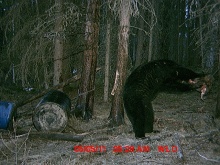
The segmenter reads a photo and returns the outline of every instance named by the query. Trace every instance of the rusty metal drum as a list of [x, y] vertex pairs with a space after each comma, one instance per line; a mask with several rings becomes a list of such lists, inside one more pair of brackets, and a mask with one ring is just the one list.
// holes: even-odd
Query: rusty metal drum
[[33, 115], [33, 123], [35, 127], [38, 131], [47, 132], [62, 132], [65, 128], [68, 122], [68, 115], [71, 109], [71, 101], [68, 96], [64, 93], [60, 91], [56, 90], [52, 90], [45, 95], [37, 105]]

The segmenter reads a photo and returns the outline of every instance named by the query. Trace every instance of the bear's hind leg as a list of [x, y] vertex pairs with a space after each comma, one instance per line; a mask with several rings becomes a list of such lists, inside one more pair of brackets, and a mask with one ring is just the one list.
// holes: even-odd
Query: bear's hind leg
[[140, 115], [134, 118], [133, 128], [135, 135], [136, 138], [145, 138], [145, 122], [146, 118], [145, 120], [145, 115], [141, 114], [143, 115]]
[[145, 138], [145, 122], [146, 118], [144, 110], [144, 106], [141, 100], [136, 100], [136, 103], [133, 103], [132, 106], [132, 111], [133, 113], [131, 117], [132, 117], [132, 120], [130, 120], [134, 122], [132, 122], [134, 133], [135, 133], [135, 137], [138, 138]]
[[154, 116], [154, 112], [152, 107], [152, 103], [150, 102], [146, 102], [145, 100], [144, 105], [144, 110], [145, 116], [144, 114], [145, 118], [145, 124], [144, 122], [145, 126], [144, 126], [145, 128], [145, 133], [151, 133], [155, 130], [153, 130]]

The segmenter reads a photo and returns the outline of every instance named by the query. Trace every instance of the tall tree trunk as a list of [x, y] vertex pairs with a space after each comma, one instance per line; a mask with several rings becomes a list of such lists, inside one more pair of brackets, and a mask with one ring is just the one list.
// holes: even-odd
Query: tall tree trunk
[[[202, 66], [203, 69], [205, 65], [205, 62], [204, 59], [205, 61], [204, 56], [204, 51], [203, 44], [204, 46], [203, 41], [203, 36], [202, 32], [203, 28], [202, 27], [202, 21], [203, 23], [202, 19], [203, 15], [202, 13], [199, 17], [199, 29], [200, 41], [200, 45], [201, 53], [200, 51], [202, 62], [201, 60]], [[200, 1], [198, 4], [199, 10], [202, 10], [201, 7]]]
[[178, 9], [178, 19], [177, 17], [178, 21], [178, 26], [177, 24], [178, 28], [178, 38], [177, 45], [178, 49], [177, 53], [175, 57], [176, 60], [177, 58], [177, 62], [180, 63], [180, 56], [181, 58], [180, 53], [180, 45], [181, 37], [180, 39], [181, 35], [180, 37], [181, 33], [181, 27], [180, 29], [181, 21], [181, 12], [180, 1], [179, 0], [177, 1]]
[[75, 109], [75, 114], [78, 118], [78, 116], [82, 116], [87, 122], [91, 117], [92, 119], [93, 111], [94, 97], [95, 81], [95, 77], [97, 61], [98, 48], [99, 26], [99, 13], [100, 1], [98, 0], [88, 0], [87, 9], [86, 21], [85, 34], [86, 49], [84, 52], [84, 56], [81, 81], [79, 87], [79, 95]]
[[154, 22], [154, 17], [153, 13], [151, 13], [151, 17], [150, 30], [149, 42], [148, 57], [148, 62], [152, 60], [152, 56], [153, 44], [153, 32], [154, 24], [153, 26]]
[[119, 11], [119, 22], [120, 20], [119, 35], [118, 54], [117, 59], [116, 76], [114, 86], [112, 92], [113, 97], [110, 115], [109, 117], [111, 120], [113, 125], [120, 125], [124, 123], [124, 115], [123, 102], [122, 95], [123, 87], [125, 82], [127, 69], [128, 51], [129, 32], [130, 20], [130, 1], [128, 0], [122, 0], [120, 6]]
[[[138, 35], [137, 33], [138, 37], [137, 50], [135, 60], [135, 68], [139, 66], [141, 64], [142, 58], [143, 49], [144, 39], [146, 37], [143, 31], [144, 29], [144, 19], [143, 21], [144, 16], [145, 16], [145, 12], [143, 11], [146, 11], [142, 8], [140, 8], [140, 14], [143, 18], [141, 18], [140, 18], [138, 22], [139, 22], [139, 26], [140, 30], [138, 30]], [[141, 2], [144, 6], [144, 0], [143, 0]]]
[[63, 80], [61, 79], [62, 73], [62, 66], [63, 48], [63, 40], [62, 35], [61, 35], [63, 31], [62, 22], [62, 0], [55, 0], [55, 4], [57, 8], [56, 16], [55, 29], [56, 34], [55, 41], [54, 64], [54, 73], [53, 84], [54, 86], [58, 84]]
[[217, 103], [216, 108], [214, 114], [215, 118], [220, 118], [220, 69], [219, 71], [220, 67], [220, 55], [219, 53], [218, 60], [218, 84], [219, 84], [218, 88]]
[[111, 29], [111, 25], [109, 20], [107, 20], [107, 24], [106, 37], [106, 50], [105, 65], [105, 77], [104, 92], [104, 102], [107, 102], [108, 101], [109, 89], [109, 74], [110, 58], [110, 37], [111, 39], [110, 33]]
[[[218, 92], [217, 99], [217, 103], [216, 108], [214, 114], [215, 118], [220, 118], [220, 86], [218, 86]], [[220, 81], [218, 81], [218, 84], [220, 84]]]

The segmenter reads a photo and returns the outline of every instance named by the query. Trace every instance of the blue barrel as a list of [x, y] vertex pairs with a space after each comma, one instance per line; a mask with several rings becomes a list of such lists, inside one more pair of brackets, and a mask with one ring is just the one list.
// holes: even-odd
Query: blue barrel
[[0, 101], [0, 129], [8, 129], [9, 125], [12, 123], [13, 111], [15, 104], [11, 102]]

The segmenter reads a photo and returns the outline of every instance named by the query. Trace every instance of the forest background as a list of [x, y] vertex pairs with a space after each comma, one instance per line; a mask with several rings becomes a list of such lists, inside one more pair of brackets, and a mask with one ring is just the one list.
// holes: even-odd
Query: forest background
[[[67, 80], [79, 72], [82, 76], [79, 86], [79, 94], [77, 105], [84, 105], [83, 110], [89, 109], [88, 115], [82, 117], [87, 120], [91, 118], [93, 111], [95, 78], [98, 85], [103, 86], [103, 101], [112, 101], [111, 115], [114, 121], [119, 124], [123, 122], [120, 117], [114, 118], [122, 109], [121, 91], [126, 77], [130, 72], [144, 61], [150, 61], [156, 59], [168, 59], [173, 60], [182, 65], [209, 73], [219, 75], [219, 33], [219, 16], [220, 0], [214, 0], [111, 0], [104, 0], [100, 1], [96, 0], [52, 0], [48, 1], [36, 0], [0, 0], [0, 7], [0, 85], [7, 87], [15, 87], [25, 89], [45, 90]], [[96, 74], [96, 66], [103, 68]], [[114, 96], [109, 99], [110, 93]]]

